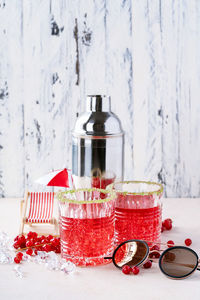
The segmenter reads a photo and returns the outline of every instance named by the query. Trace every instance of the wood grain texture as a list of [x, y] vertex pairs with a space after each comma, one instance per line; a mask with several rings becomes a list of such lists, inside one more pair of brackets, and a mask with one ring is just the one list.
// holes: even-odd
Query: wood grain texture
[[23, 22], [22, 1], [13, 0], [12, 3], [9, 1], [0, 1], [0, 73], [0, 193], [3, 197], [7, 195], [23, 195], [24, 185], [24, 170], [25, 166], [24, 159], [24, 108], [23, 85]]
[[85, 108], [85, 98], [87, 94], [110, 94], [112, 98], [112, 110], [119, 116], [126, 134], [125, 155], [125, 178], [129, 179], [154, 180], [162, 182], [165, 186], [165, 194], [169, 197], [200, 197], [200, 173], [199, 169], [200, 129], [199, 125], [200, 107], [199, 95], [200, 91], [200, 2], [196, 0], [177, 1], [173, 0], [93, 0], [22, 0], [0, 0], [0, 197], [22, 196], [25, 188], [34, 190], [42, 188], [34, 183], [35, 179], [51, 170], [71, 166], [71, 134], [77, 115]]
[[106, 1], [106, 75], [107, 93], [112, 96], [112, 106], [113, 110], [119, 117], [122, 123], [122, 126], [126, 134], [125, 137], [125, 177], [128, 179], [133, 179], [134, 177], [133, 153], [134, 145], [134, 136], [135, 132], [134, 130], [133, 95], [133, 85], [132, 40], [132, 1], [116, 1], [114, 6], [112, 1]]

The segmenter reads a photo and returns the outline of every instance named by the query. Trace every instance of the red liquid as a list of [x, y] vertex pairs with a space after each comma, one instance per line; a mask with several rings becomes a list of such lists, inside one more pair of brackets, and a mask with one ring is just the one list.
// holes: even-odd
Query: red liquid
[[98, 218], [92, 219], [81, 219], [61, 217], [60, 220], [61, 224], [60, 228], [61, 240], [61, 251], [62, 257], [73, 262], [77, 265], [83, 266], [105, 264], [112, 262], [109, 260], [105, 260], [104, 257], [112, 255], [113, 251], [114, 241], [114, 213], [109, 217]]
[[[115, 179], [116, 178], [107, 178], [93, 177], [92, 180], [92, 188], [106, 189], [106, 188], [108, 185], [113, 183]], [[105, 199], [106, 197], [107, 196], [103, 193], [101, 193], [100, 196], [101, 199]]]
[[94, 188], [98, 188], [105, 189], [107, 186], [108, 185], [113, 183], [115, 179], [116, 178], [107, 178], [93, 177], [92, 180], [92, 187]]
[[161, 209], [160, 205], [155, 207], [142, 209], [132, 209], [122, 208], [116, 207], [115, 212], [115, 237], [116, 245], [124, 241], [132, 239], [139, 239], [149, 241], [159, 242], [161, 233]]

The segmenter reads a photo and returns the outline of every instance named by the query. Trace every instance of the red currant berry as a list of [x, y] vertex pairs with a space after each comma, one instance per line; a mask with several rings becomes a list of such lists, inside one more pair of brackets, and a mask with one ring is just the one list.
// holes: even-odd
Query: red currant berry
[[136, 275], [139, 273], [140, 269], [136, 266], [135, 265], [132, 269], [133, 274]]
[[143, 267], [146, 269], [151, 268], [152, 264], [152, 263], [149, 259], [144, 265], [143, 263]]
[[157, 245], [155, 245], [149, 250], [154, 251], [152, 250], [157, 250], [158, 251], [159, 250], [159, 246]]
[[14, 262], [17, 264], [19, 264], [21, 260], [20, 258], [16, 256], [14, 259]]
[[59, 246], [60, 244], [60, 240], [56, 238], [53, 238], [51, 241], [52, 245], [55, 246]]
[[174, 246], [174, 241], [170, 240], [167, 242], [167, 245], [169, 248]]
[[47, 244], [43, 246], [44, 251], [48, 252], [52, 251], [52, 249], [51, 245]]
[[48, 235], [46, 238], [46, 240], [49, 242], [52, 238], [53, 240], [53, 236], [52, 235]]
[[32, 247], [33, 245], [33, 243], [32, 238], [30, 241], [29, 239], [26, 243], [26, 247]]
[[132, 268], [130, 266], [126, 265], [122, 267], [122, 272], [127, 275], [131, 273], [132, 272]]
[[61, 247], [60, 246], [56, 246], [55, 249], [55, 253], [59, 253], [57, 254], [61, 253]]
[[42, 246], [38, 246], [40, 247], [37, 247], [37, 251], [43, 251], [43, 247]]
[[41, 237], [37, 237], [36, 242], [40, 242], [41, 244], [41, 239], [42, 241]]
[[38, 234], [36, 232], [32, 232], [32, 237], [33, 239], [37, 239]]
[[14, 238], [14, 242], [18, 241], [19, 237], [19, 235]]
[[35, 256], [36, 255], [38, 254], [38, 250], [35, 249], [34, 252]]
[[150, 253], [149, 256], [151, 258], [159, 258], [160, 257], [160, 253], [156, 251], [154, 251]]
[[25, 245], [26, 241], [26, 238], [24, 236], [20, 236], [22, 237], [19, 237], [18, 242], [21, 247], [24, 245]]
[[186, 239], [185, 240], [185, 244], [186, 246], [190, 246], [192, 244], [192, 240], [188, 238]]
[[161, 234], [164, 230], [165, 232], [165, 227], [162, 225], [161, 230]]
[[18, 252], [16, 255], [16, 257], [21, 258], [22, 260], [23, 254], [22, 252]]
[[31, 256], [33, 254], [33, 250], [30, 248], [26, 250], [26, 254]]
[[17, 249], [21, 247], [20, 246], [18, 242], [18, 241], [14, 243], [13, 246], [16, 250]]
[[47, 242], [49, 242], [45, 240], [47, 239], [42, 239], [41, 242], [42, 246], [43, 245]]
[[166, 230], [171, 230], [172, 228], [172, 221], [169, 217], [168, 219], [165, 219], [163, 223], [163, 227], [164, 226]]
[[29, 239], [33, 238], [33, 232], [30, 231], [27, 235], [27, 239]]
[[38, 247], [41, 246], [41, 242], [37, 241], [37, 243], [36, 241], [34, 247]]
[[24, 235], [21, 235], [19, 238], [21, 242], [22, 242], [26, 241], [26, 239]]

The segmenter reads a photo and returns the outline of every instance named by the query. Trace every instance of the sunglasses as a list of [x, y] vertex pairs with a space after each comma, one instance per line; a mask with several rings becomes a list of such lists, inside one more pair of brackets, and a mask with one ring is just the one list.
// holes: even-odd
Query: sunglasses
[[[177, 279], [182, 279], [187, 277], [193, 273], [196, 270], [200, 271], [200, 268], [198, 268], [199, 260], [197, 253], [193, 250], [189, 248], [182, 246], [176, 246], [165, 249], [162, 253], [159, 258], [159, 267], [162, 272], [163, 273], [170, 278]], [[141, 240], [129, 240], [120, 244], [114, 251], [112, 257], [104, 257], [104, 259], [112, 259], [113, 263], [117, 268], [121, 268], [126, 265], [128, 265], [131, 267], [138, 266], [145, 263], [149, 258], [149, 254], [151, 254], [150, 249], [146, 241]], [[155, 253], [155, 250], [151, 251]]]

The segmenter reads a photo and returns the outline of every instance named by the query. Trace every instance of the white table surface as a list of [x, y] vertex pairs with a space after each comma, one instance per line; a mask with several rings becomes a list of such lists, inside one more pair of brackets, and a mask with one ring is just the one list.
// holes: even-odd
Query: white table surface
[[[128, 276], [123, 274], [112, 264], [96, 267], [78, 268], [74, 274], [70, 275], [66, 275], [60, 271], [49, 271], [42, 265], [25, 262], [21, 265], [26, 277], [22, 279], [17, 278], [13, 270], [13, 265], [0, 265], [0, 299], [26, 299], [31, 300], [48, 299], [88, 299], [110, 299], [124, 299], [151, 299], [155, 300], [174, 299], [200, 299], [200, 272], [197, 271], [185, 280], [170, 280], [161, 273], [157, 264], [153, 264], [152, 268], [147, 270], [141, 269], [139, 275], [135, 276], [134, 275]], [[173, 219], [173, 230], [162, 233], [162, 241], [174, 240], [178, 244], [184, 245], [184, 240], [188, 237], [192, 239], [193, 243], [191, 247], [200, 255], [200, 240], [199, 236], [200, 228], [200, 199], [163, 199], [163, 218], [169, 217]], [[18, 234], [19, 226], [19, 199], [0, 199], [0, 229], [6, 232], [13, 237]]]

